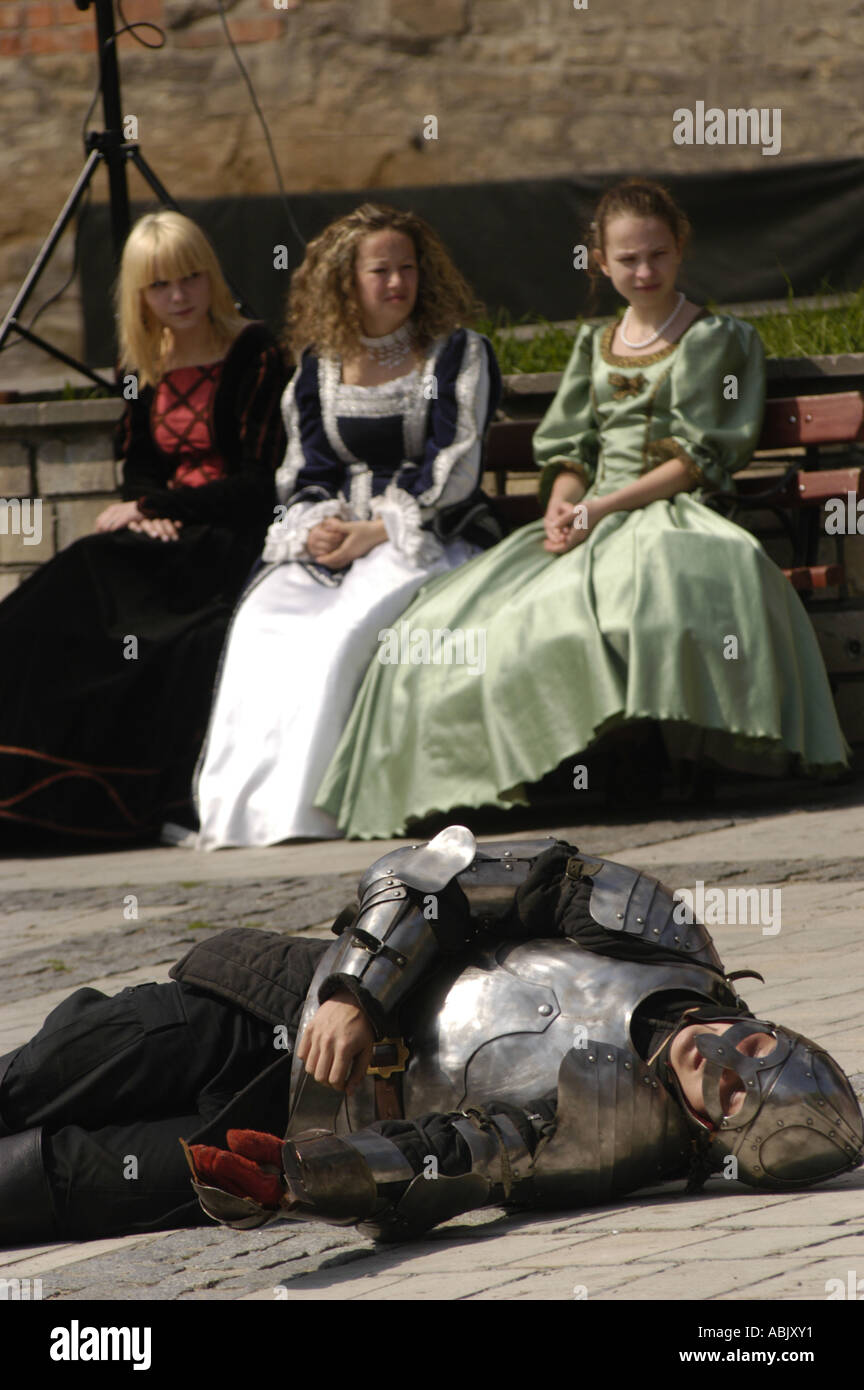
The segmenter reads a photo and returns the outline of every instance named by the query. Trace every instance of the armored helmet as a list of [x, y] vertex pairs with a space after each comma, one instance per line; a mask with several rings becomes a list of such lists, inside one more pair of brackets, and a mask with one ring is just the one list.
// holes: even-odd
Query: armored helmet
[[[820, 1045], [786, 1027], [765, 1020], [737, 1016], [723, 1035], [708, 1031], [694, 1035], [695, 1046], [704, 1059], [702, 1074], [703, 1101], [708, 1120], [694, 1112], [683, 1096], [670, 1066], [666, 1069], [692, 1124], [701, 1132], [701, 1144], [709, 1172], [723, 1169], [730, 1154], [736, 1159], [734, 1176], [751, 1186], [774, 1191], [797, 1190], [838, 1175], [864, 1163], [864, 1119], [852, 1087], [838, 1064]], [[745, 1099], [734, 1114], [724, 1114], [720, 1098], [720, 1082], [725, 1069], [738, 1076]], [[774, 1048], [761, 1056], [749, 1056], [739, 1045], [756, 1032], [774, 1037]], [[675, 1031], [705, 1019], [705, 1010], [685, 1012]], [[723, 1021], [712, 1011], [712, 1022]]]

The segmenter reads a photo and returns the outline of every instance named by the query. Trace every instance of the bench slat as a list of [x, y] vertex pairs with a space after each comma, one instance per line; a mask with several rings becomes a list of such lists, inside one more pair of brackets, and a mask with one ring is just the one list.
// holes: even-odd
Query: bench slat
[[758, 449], [774, 449], [819, 444], [850, 442], [864, 438], [864, 394], [858, 390], [829, 395], [790, 397], [768, 400]]
[[845, 572], [843, 566], [836, 564], [804, 567], [796, 567], [783, 570], [784, 575], [788, 578], [793, 587], [799, 591], [815, 589], [822, 589], [841, 585], [845, 583]]
[[799, 499], [802, 504], [824, 503], [833, 498], [846, 498], [850, 492], [857, 498], [864, 495], [864, 469], [860, 468], [839, 469], [799, 472], [797, 480]]

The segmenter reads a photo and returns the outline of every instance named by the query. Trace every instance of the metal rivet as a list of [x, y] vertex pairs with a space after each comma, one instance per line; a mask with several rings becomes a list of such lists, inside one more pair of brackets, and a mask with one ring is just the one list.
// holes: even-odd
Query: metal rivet
[[503, 857], [510, 857], [513, 853], [509, 850], [504, 850], [503, 853]]
[[509, 862], [504, 864], [505, 871], [512, 871], [513, 867], [512, 863]]
[[777, 1127], [783, 1127], [784, 1123], [782, 1120], [778, 1120], [777, 1123]]
[[623, 920], [624, 914], [620, 912], [616, 914], [618, 920]]
[[813, 1123], [813, 1122], [812, 1118], [808, 1118], [806, 1122], [808, 1126], [812, 1127]]
[[589, 1054], [587, 1060], [590, 1062], [594, 1062], [595, 1059], [593, 1055]]
[[657, 1089], [659, 1084], [655, 1079], [651, 1084], [653, 1089]]
[[614, 1055], [612, 1054], [607, 1054], [607, 1058], [606, 1058], [609, 1062], [614, 1061]]
[[654, 930], [653, 928], [653, 933], [655, 936], [660, 934], [660, 929], [656, 928]]
[[548, 1016], [553, 1012], [551, 1004], [545, 1003], [538, 1006], [538, 1013], [543, 1016]]
[[640, 917], [637, 917], [636, 920], [637, 924], [644, 924], [644, 918]]
[[624, 1069], [628, 1070], [632, 1069], [632, 1064], [629, 1062], [625, 1062], [624, 1065]]

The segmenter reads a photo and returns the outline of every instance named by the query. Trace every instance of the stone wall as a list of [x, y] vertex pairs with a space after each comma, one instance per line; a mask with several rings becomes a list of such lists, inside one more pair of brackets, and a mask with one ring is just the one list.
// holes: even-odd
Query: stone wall
[[[860, 100], [864, 23], [863, 0], [730, 0], [718, 6], [683, 0], [408, 0], [223, 0], [229, 26], [268, 120], [286, 189], [355, 189], [560, 175], [573, 171], [689, 170], [755, 167], [763, 160], [826, 159], [864, 153], [864, 112]], [[125, 18], [162, 25], [165, 47], [145, 50], [127, 33], [118, 39], [124, 114], [135, 117], [143, 152], [177, 197], [274, 191], [275, 183], [263, 135], [225, 36], [215, 0], [124, 0]], [[0, 178], [8, 193], [0, 205], [0, 305], [7, 303], [82, 164], [80, 128], [96, 79], [94, 10], [79, 11], [71, 0], [0, 0]], [[766, 157], [757, 146], [675, 144], [672, 112], [701, 102], [724, 109], [743, 107], [781, 113], [782, 151]], [[50, 339], [80, 353], [78, 310], [73, 293], [40, 321]], [[43, 282], [50, 292], [61, 284], [72, 263], [68, 246]], [[8, 364], [43, 361], [24, 346], [0, 362], [0, 381]], [[95, 196], [105, 197], [104, 174], [99, 174]], [[148, 42], [159, 41], [153, 29], [139, 31]], [[89, 127], [102, 127], [98, 107]]]
[[[17, 516], [7, 507], [0, 508], [0, 600], [13, 590], [34, 569], [76, 539], [92, 531], [97, 516], [117, 495], [119, 475], [113, 457], [113, 432], [124, 406], [121, 400], [57, 402], [0, 406], [0, 503], [20, 503]], [[26, 524], [16, 524], [20, 516]]]

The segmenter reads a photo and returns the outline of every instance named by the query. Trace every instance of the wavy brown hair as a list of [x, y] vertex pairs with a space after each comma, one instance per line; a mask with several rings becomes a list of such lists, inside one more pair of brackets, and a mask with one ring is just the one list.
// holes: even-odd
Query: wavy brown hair
[[420, 343], [426, 345], [480, 315], [483, 307], [451, 259], [437, 233], [417, 214], [367, 202], [333, 223], [308, 245], [304, 263], [293, 273], [288, 300], [284, 342], [296, 362], [305, 348], [310, 347], [320, 356], [350, 356], [361, 349], [362, 322], [356, 292], [355, 272], [357, 248], [363, 237], [388, 229], [407, 235], [413, 242], [418, 263], [418, 292], [412, 319]]
[[661, 220], [670, 229], [679, 251], [683, 252], [690, 238], [691, 226], [686, 214], [681, 210], [665, 187], [651, 180], [630, 178], [613, 186], [604, 193], [598, 204], [586, 238], [588, 252], [588, 272], [595, 284], [603, 276], [597, 263], [597, 251], [605, 255], [606, 228], [611, 219], [622, 214]]

